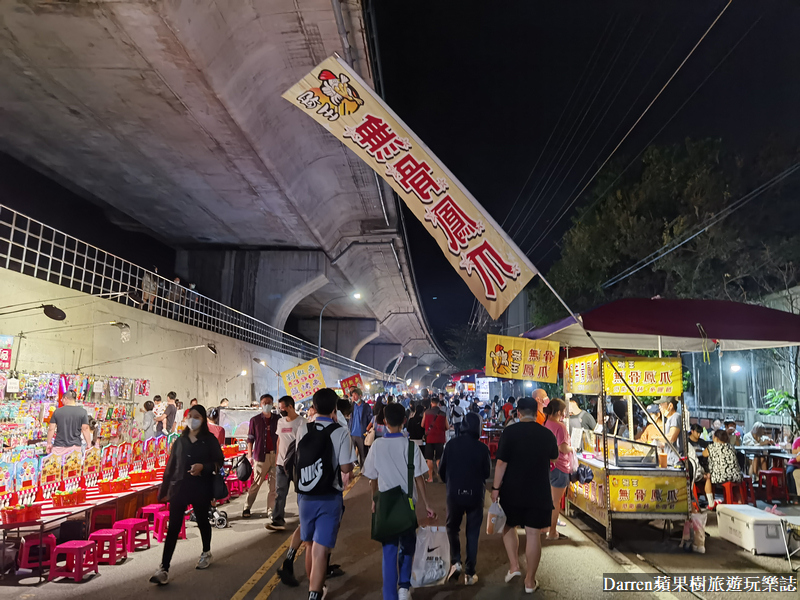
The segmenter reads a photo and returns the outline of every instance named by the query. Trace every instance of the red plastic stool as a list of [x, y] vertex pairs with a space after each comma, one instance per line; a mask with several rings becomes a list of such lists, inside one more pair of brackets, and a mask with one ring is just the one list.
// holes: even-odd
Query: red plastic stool
[[759, 480], [759, 485], [765, 494], [765, 501], [770, 504], [773, 500], [773, 493], [779, 501], [789, 502], [789, 498], [785, 472], [780, 470], [762, 470], [758, 472]]
[[[58, 577], [67, 577], [72, 576], [76, 582], [81, 582], [84, 576], [92, 571], [99, 573], [96, 551], [96, 542], [92, 541], [74, 540], [57, 545], [52, 555], [48, 580], [52, 580]], [[62, 567], [58, 565], [57, 560], [59, 554], [66, 554], [66, 565]]]
[[[113, 529], [121, 529], [126, 532], [127, 548], [128, 552], [133, 553], [137, 548], [142, 547], [150, 548], [150, 524], [148, 519], [143, 519], [132, 518], [118, 521], [113, 524]], [[139, 534], [144, 534], [144, 538], [139, 538]]]
[[488, 446], [490, 453], [490, 457], [491, 459], [495, 459], [497, 450], [499, 445], [497, 441], [492, 440], [488, 442]]
[[[155, 518], [153, 534], [156, 540], [160, 543], [162, 543], [166, 537], [169, 520], [169, 511], [161, 511], [155, 515]], [[178, 539], [186, 539], [185, 525], [187, 520], [189, 520], [191, 516], [190, 514], [185, 514]]]
[[[743, 484], [742, 482], [725, 482], [722, 484], [724, 496], [723, 504], [746, 504], [746, 495]], [[734, 501], [734, 495], [738, 496], [738, 501]]]
[[104, 529], [93, 532], [89, 536], [89, 540], [97, 543], [96, 555], [98, 563], [102, 563], [112, 565], [116, 565], [119, 558], [127, 559], [126, 531], [122, 529]]
[[151, 504], [146, 506], [145, 506], [138, 509], [136, 515], [137, 518], [146, 518], [150, 522], [150, 516], [153, 515], [153, 520], [151, 523], [151, 531], [153, 530], [155, 522], [154, 518], [157, 513], [163, 511], [167, 505], [163, 504]]
[[19, 557], [19, 568], [30, 569], [34, 569], [40, 567], [39, 558], [39, 547], [43, 546], [48, 550], [42, 553], [42, 564], [45, 566], [49, 565], [56, 547], [56, 537], [52, 534], [45, 534], [40, 542], [40, 534], [30, 534], [23, 537], [20, 549]]
[[117, 513], [116, 506], [112, 505], [110, 506], [103, 506], [95, 508], [91, 511], [91, 515], [89, 531], [91, 533], [97, 529], [97, 517], [108, 517], [109, 525], [113, 525], [116, 519]]
[[747, 503], [751, 504], [757, 507], [757, 503], [753, 484], [751, 476], [744, 476], [742, 483], [744, 494], [747, 499]]

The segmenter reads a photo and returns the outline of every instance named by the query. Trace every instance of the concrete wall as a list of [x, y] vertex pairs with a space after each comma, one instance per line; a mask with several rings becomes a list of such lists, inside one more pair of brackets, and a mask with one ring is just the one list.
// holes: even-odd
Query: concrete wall
[[[280, 378], [266, 368], [253, 362], [253, 358], [264, 359], [270, 367], [279, 372], [301, 363], [301, 359], [272, 351], [107, 300], [100, 299], [0, 268], [0, 303], [4, 306], [25, 302], [52, 302], [67, 313], [67, 320], [60, 322], [51, 320], [38, 310], [0, 317], [0, 335], [15, 335], [22, 332], [69, 326], [76, 326], [62, 331], [43, 331], [15, 340], [12, 357], [12, 366], [19, 355], [18, 369], [22, 371], [75, 372], [78, 367], [126, 357], [139, 357], [119, 363], [82, 369], [86, 373], [151, 380], [151, 393], [164, 395], [173, 389], [184, 402], [196, 396], [202, 405], [213, 406], [226, 395], [234, 406], [249, 405], [253, 386], [256, 397], [270, 392], [276, 399], [285, 392]], [[119, 329], [108, 324], [88, 329], [77, 325], [123, 320], [131, 328], [131, 340], [125, 344], [121, 342]], [[328, 386], [338, 386], [338, 380], [353, 374], [323, 365], [322, 370]], [[198, 345], [214, 342], [218, 351], [216, 356], [204, 349], [140, 356], [149, 353]], [[247, 369], [247, 376], [236, 378], [226, 385], [224, 380]], [[67, 300], [54, 300], [67, 296], [80, 296]], [[144, 402], [145, 397], [136, 397], [137, 402]]]

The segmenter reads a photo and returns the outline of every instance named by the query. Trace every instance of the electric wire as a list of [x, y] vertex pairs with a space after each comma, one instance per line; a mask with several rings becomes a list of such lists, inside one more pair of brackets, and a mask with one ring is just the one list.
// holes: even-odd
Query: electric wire
[[[590, 85], [590, 74], [581, 86], [575, 101], [565, 121], [566, 132], [561, 138], [555, 152], [551, 155], [543, 173], [525, 200], [526, 205], [537, 192], [539, 185], [545, 181], [545, 176], [552, 168], [557, 155], [562, 151], [566, 138], [580, 118], [586, 107], [588, 99], [579, 105], [585, 89]], [[599, 49], [599, 53], [592, 56], [587, 64], [587, 73], [591, 73], [600, 60], [600, 55], [605, 52], [606, 45], [612, 38], [618, 17], [615, 17], [607, 38], [601, 37]], [[513, 228], [517, 226], [517, 233], [521, 228], [518, 220], [523, 219], [535, 209], [536, 202], [528, 206], [527, 212], [517, 215], [514, 222], [508, 229], [509, 235], [514, 236]]]
[[765, 183], [759, 186], [704, 222], [696, 226], [694, 232], [678, 242], [673, 240], [605, 282], [600, 287], [606, 289], [628, 278], [644, 268], [666, 256], [687, 243], [735, 212], [796, 172], [800, 171], [800, 163], [795, 163]]
[[593, 174], [569, 204], [562, 210], [560, 215], [551, 224], [542, 236], [543, 239], [567, 213], [605, 166], [610, 160], [636, 127], [646, 115], [658, 99], [674, 79], [689, 59], [719, 21], [731, 4], [733, 0], [729, 0], [687, 55], [681, 62], [659, 91], [632, 125], [599, 167], [595, 170]]
[[[626, 172], [635, 164], [638, 159], [660, 134], [674, 119], [678, 114], [682, 110], [719, 68], [725, 61], [736, 49], [763, 17], [763, 15], [754, 21], [744, 33], [683, 102], [673, 113], [670, 117], [633, 158], [606, 189], [596, 197], [578, 221], [580, 223], [591, 211], [619, 181]], [[539, 242], [533, 246], [526, 254], [533, 252], [555, 225], [555, 221], [553, 226], [544, 233], [540, 238]], [[587, 186], [584, 186], [583, 190], [579, 193], [567, 207], [567, 211], [576, 202]], [[552, 249], [541, 258], [543, 258], [548, 255]]]

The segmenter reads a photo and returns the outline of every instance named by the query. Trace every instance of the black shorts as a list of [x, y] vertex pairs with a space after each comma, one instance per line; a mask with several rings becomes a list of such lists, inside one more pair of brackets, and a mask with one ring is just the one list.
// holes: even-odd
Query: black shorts
[[501, 497], [500, 502], [501, 506], [506, 515], [507, 520], [506, 525], [512, 527], [527, 527], [535, 529], [544, 529], [550, 527], [552, 511], [540, 508], [526, 507], [517, 507], [503, 502]]
[[443, 453], [444, 443], [426, 443], [423, 449], [423, 455], [426, 460], [437, 460], [441, 459]]

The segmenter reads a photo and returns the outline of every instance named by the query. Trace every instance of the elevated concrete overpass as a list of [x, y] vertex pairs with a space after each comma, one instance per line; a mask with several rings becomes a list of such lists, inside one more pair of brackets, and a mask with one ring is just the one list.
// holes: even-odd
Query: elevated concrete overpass
[[325, 57], [347, 47], [356, 68], [369, 83], [372, 79], [361, 0], [73, 0], [0, 0], [0, 148], [108, 209], [118, 225], [151, 233], [179, 250], [176, 271], [206, 294], [282, 329], [288, 323], [315, 344], [321, 307], [330, 300], [360, 291], [363, 301], [335, 300], [325, 310], [323, 346], [383, 370], [401, 351], [437, 371], [447, 366], [429, 332], [419, 304], [403, 231], [392, 192], [354, 154], [280, 97], [283, 92]]

